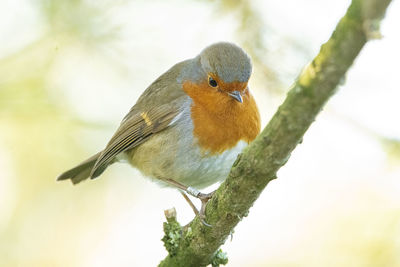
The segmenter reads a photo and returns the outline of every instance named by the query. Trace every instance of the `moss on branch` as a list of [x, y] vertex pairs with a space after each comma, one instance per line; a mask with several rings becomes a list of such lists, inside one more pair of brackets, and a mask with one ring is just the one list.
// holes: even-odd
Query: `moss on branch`
[[332, 95], [359, 53], [369, 39], [379, 37], [379, 25], [391, 0], [353, 0], [345, 15], [339, 22], [331, 37], [321, 48], [319, 53], [309, 65], [305, 68], [292, 87], [283, 103], [260, 135], [243, 151], [234, 164], [228, 177], [221, 185], [208, 204], [206, 210], [206, 221], [214, 227], [204, 227], [197, 217], [190, 225], [190, 235], [182, 234], [182, 239], [172, 253], [161, 262], [159, 266], [205, 266], [211, 263], [221, 246], [242, 218], [247, 216], [250, 208], [269, 182], [276, 178], [276, 173], [288, 160], [292, 151], [301, 141], [304, 134], [323, 107], [326, 102]]

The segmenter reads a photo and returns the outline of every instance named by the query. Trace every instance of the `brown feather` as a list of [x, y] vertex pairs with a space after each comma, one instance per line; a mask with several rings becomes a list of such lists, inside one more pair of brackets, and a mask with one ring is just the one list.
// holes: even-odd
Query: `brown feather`
[[130, 149], [139, 145], [149, 138], [152, 135], [166, 128], [173, 119], [173, 118], [179, 114], [179, 107], [174, 102], [166, 104], [144, 111], [133, 114], [131, 113], [130, 117], [124, 119], [119, 128], [109, 142], [97, 160], [90, 174], [91, 179], [100, 175], [114, 159], [120, 153]]

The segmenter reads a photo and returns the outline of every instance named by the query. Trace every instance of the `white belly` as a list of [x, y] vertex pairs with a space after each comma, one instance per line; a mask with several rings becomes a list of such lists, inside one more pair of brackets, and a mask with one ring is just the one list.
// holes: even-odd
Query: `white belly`
[[237, 156], [247, 144], [241, 140], [234, 148], [225, 151], [221, 154], [208, 156], [202, 154], [199, 148], [193, 149], [189, 149], [184, 152], [175, 159], [176, 161], [174, 171], [175, 176], [174, 180], [175, 180], [185, 185], [200, 189], [211, 185], [226, 178]]

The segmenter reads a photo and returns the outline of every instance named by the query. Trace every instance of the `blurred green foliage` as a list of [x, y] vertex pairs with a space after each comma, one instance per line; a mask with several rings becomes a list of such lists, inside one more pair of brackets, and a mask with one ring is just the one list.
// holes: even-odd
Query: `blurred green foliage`
[[[15, 52], [0, 60], [0, 136], [13, 161], [12, 177], [6, 177], [6, 181], [11, 178], [15, 188], [15, 196], [9, 196], [14, 200], [12, 212], [5, 227], [0, 229], [0, 266], [60, 266], [56, 256], [65, 253], [54, 245], [62, 241], [58, 237], [64, 239], [63, 249], [72, 248], [74, 239], [65, 240], [65, 236], [57, 234], [56, 230], [68, 226], [69, 222], [64, 222], [60, 212], [69, 207], [68, 201], [80, 202], [82, 205], [73, 205], [76, 211], [82, 210], [95, 216], [97, 209], [83, 206], [85, 199], [93, 197], [105, 188], [99, 187], [85, 190], [85, 194], [76, 190], [70, 194], [70, 199], [58, 199], [57, 194], [68, 189], [55, 183], [56, 176], [65, 166], [74, 164], [87, 154], [80, 138], [83, 124], [75, 117], [69, 107], [63, 100], [63, 91], [54, 87], [51, 78], [55, 63], [58, 59], [58, 43], [62, 44], [64, 48], [85, 44], [91, 47], [96, 47], [115, 37], [116, 31], [103, 20], [104, 9], [87, 1], [74, 0], [70, 1], [38, 0], [35, 5], [47, 30], [34, 41]], [[49, 257], [45, 258], [38, 252], [43, 249], [49, 251]], [[76, 259], [74, 257], [64, 263], [71, 266]], [[34, 246], [38, 239], [42, 239], [39, 246]], [[82, 223], [74, 222], [77, 227]]]

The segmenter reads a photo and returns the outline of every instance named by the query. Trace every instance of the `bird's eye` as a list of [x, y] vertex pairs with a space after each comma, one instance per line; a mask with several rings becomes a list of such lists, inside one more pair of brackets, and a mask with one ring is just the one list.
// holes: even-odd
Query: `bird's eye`
[[209, 85], [213, 87], [217, 87], [218, 85], [216, 81], [211, 77], [209, 77]]

